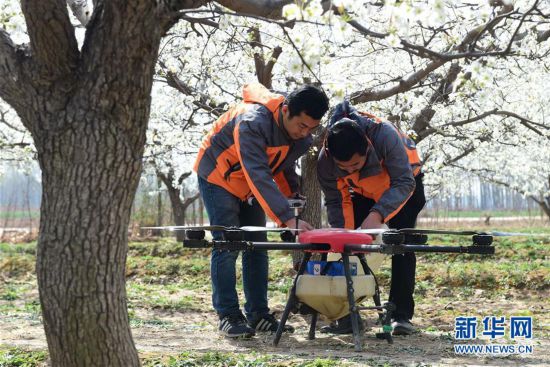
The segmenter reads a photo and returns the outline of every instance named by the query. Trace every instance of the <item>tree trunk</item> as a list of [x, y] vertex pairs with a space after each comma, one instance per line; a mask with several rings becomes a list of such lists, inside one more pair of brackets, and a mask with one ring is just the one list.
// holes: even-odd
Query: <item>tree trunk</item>
[[[133, 343], [128, 318], [125, 285], [125, 267], [128, 244], [127, 232], [131, 207], [141, 172], [141, 158], [143, 151], [143, 141], [129, 144], [127, 137], [117, 126], [122, 121], [108, 118], [102, 114], [95, 114], [92, 108], [77, 108], [67, 111], [67, 115], [74, 116], [73, 127], [58, 134], [50, 134], [37, 145], [43, 186], [36, 268], [45, 330], [53, 366], [139, 366], [138, 355]], [[130, 121], [141, 121], [143, 140], [148, 112], [147, 108], [131, 117]]]
[[[167, 185], [168, 189], [169, 196], [172, 208], [174, 222], [176, 226], [185, 226], [185, 215], [186, 207], [180, 198], [179, 193], [179, 189]], [[176, 231], [176, 240], [180, 242], [184, 240], [185, 236], [184, 235], [184, 231]]]
[[[322, 224], [322, 214], [321, 191], [320, 185], [317, 176], [317, 149], [311, 149], [301, 158], [301, 169], [302, 173], [301, 182], [301, 194], [306, 197], [306, 206], [301, 215], [302, 219], [308, 222], [315, 228], [321, 228]], [[295, 268], [302, 258], [303, 252], [298, 250], [292, 251], [292, 260]], [[317, 148], [319, 144], [317, 143]]]
[[302, 157], [302, 181], [301, 185], [302, 193], [307, 199], [307, 203], [302, 215], [302, 219], [308, 222], [316, 228], [320, 228], [322, 225], [322, 213], [321, 188], [317, 176], [317, 153], [314, 151], [310, 151]]
[[[161, 15], [156, 3], [141, 0], [134, 2], [96, 2], [93, 19], [88, 23], [84, 45], [79, 50], [65, 3], [21, 1], [29, 35], [31, 52], [14, 53], [15, 47], [0, 28], [0, 56], [9, 60], [7, 69], [3, 60], [0, 64], [0, 94], [17, 112], [22, 122], [32, 135], [42, 173], [42, 195], [36, 269], [44, 327], [52, 366], [139, 366], [139, 358], [132, 339], [127, 308], [125, 285], [125, 265], [128, 248], [128, 228], [131, 208], [141, 173], [155, 62], [162, 34]], [[10, 79], [8, 71], [14, 73]]]

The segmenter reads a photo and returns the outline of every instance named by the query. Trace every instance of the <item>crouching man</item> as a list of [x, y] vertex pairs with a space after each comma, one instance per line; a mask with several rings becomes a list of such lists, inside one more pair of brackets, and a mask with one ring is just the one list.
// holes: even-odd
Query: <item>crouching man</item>
[[[371, 229], [379, 228], [385, 223], [391, 228], [398, 229], [415, 227], [417, 216], [425, 204], [425, 199], [420, 160], [413, 141], [390, 124], [371, 115], [359, 112], [346, 101], [337, 106], [330, 122], [324, 146], [320, 153], [318, 161], [318, 178], [325, 196], [329, 223], [331, 227], [354, 229], [358, 227]], [[396, 306], [392, 325], [394, 335], [408, 335], [416, 330], [410, 321], [414, 312], [414, 303], [413, 296], [415, 281], [416, 258], [414, 253], [392, 255], [392, 272], [389, 298]], [[326, 327], [321, 331], [340, 334], [352, 332], [350, 315], [337, 320], [336, 324]]]

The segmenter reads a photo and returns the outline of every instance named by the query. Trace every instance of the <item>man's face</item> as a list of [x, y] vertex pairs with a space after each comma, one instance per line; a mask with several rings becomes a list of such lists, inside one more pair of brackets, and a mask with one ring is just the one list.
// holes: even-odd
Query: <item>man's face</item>
[[346, 161], [339, 161], [335, 159], [334, 160], [336, 164], [341, 170], [345, 171], [349, 174], [351, 174], [355, 172], [360, 170], [364, 165], [366, 161], [366, 155], [360, 155], [359, 153], [355, 153], [351, 158], [350, 160]]
[[283, 124], [285, 129], [289, 135], [291, 139], [296, 140], [304, 138], [311, 134], [314, 129], [320, 125], [320, 120], [317, 120], [311, 117], [304, 112], [301, 112], [298, 116], [289, 117], [289, 111], [287, 105], [282, 105], [283, 120]]

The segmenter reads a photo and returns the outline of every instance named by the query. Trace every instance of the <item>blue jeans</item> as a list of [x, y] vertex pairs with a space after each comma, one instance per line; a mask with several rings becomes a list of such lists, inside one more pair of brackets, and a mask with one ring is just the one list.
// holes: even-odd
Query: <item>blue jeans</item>
[[[237, 226], [251, 225], [256, 226], [265, 226], [266, 222], [265, 213], [256, 199], [251, 204], [242, 201], [221, 187], [207, 182], [204, 178], [198, 177], [199, 188], [211, 225]], [[214, 308], [221, 319], [227, 315], [241, 313], [236, 288], [236, 261], [240, 251], [212, 249], [211, 261], [212, 299]], [[269, 313], [267, 297], [268, 269], [268, 256], [266, 250], [248, 250], [242, 252], [242, 271], [243, 285], [246, 301], [244, 307], [246, 316], [250, 321]], [[267, 234], [263, 232], [249, 232], [245, 234], [245, 240], [256, 241], [267, 241]], [[213, 238], [217, 240], [222, 239], [222, 232], [212, 231]]]

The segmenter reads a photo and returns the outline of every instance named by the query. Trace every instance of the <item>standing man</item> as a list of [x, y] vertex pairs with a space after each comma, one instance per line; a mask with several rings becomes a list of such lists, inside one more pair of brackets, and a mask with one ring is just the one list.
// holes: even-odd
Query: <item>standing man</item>
[[[311, 132], [319, 125], [322, 117], [328, 109], [328, 98], [322, 90], [312, 86], [302, 86], [286, 96], [272, 93], [260, 84], [248, 84], [243, 87], [243, 100], [220, 117], [202, 143], [194, 168], [198, 175], [199, 188], [211, 225], [238, 226], [248, 225], [265, 226], [266, 222], [265, 213], [280, 226], [296, 228], [294, 215], [286, 199], [298, 192], [299, 181], [295, 169], [295, 161], [307, 151], [312, 142]], [[265, 250], [243, 251], [242, 256], [242, 269], [243, 285], [246, 301], [244, 305], [246, 319], [240, 309], [236, 288], [235, 265], [239, 252], [213, 249], [211, 259], [212, 297], [213, 305], [219, 316], [219, 331], [227, 337], [251, 337], [256, 331], [276, 331], [279, 323], [269, 311], [267, 298], [268, 256]], [[267, 241], [266, 233], [246, 233], [245, 239], [253, 241]], [[309, 223], [299, 220], [298, 228], [304, 230], [313, 229]], [[223, 233], [213, 232], [214, 239], [222, 239]]]
[[[333, 227], [353, 229], [358, 228], [379, 228], [385, 223], [396, 229], [415, 227], [417, 216], [425, 204], [424, 190], [420, 168], [421, 164], [414, 142], [388, 122], [384, 122], [369, 114], [360, 113], [346, 101], [337, 106], [330, 122], [325, 144], [319, 155], [318, 166], [318, 177], [325, 196], [329, 223]], [[414, 312], [413, 291], [414, 293], [416, 259], [414, 253], [392, 255], [392, 273], [389, 300], [395, 303], [393, 335], [408, 335], [416, 331], [410, 321]], [[337, 325], [325, 328], [325, 332], [338, 333], [351, 333], [351, 323], [349, 315], [337, 321]]]

